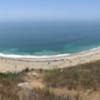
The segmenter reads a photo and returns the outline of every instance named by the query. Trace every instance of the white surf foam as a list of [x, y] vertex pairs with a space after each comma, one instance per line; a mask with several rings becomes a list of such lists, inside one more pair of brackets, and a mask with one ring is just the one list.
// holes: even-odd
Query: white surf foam
[[40, 56], [28, 55], [21, 55], [9, 54], [0, 53], [0, 57], [9, 58], [24, 58], [28, 59], [37, 58], [49, 58], [56, 57], [67, 56], [71, 54], [63, 54], [55, 55], [51, 55], [47, 56], [49, 55]]
[[[19, 58], [30, 59], [37, 58], [35, 59], [44, 58], [53, 58], [57, 57], [70, 56], [71, 55], [73, 54], [68, 53], [63, 54], [51, 55], [45, 55], [41, 56], [29, 55], [22, 55], [12, 54], [8, 54], [0, 53], [0, 57], [9, 58], [16, 58], [14, 59]], [[78, 54], [85, 53], [85, 52], [89, 52], [93, 51], [100, 50], [100, 47], [96, 47], [88, 50], [86, 50], [76, 53], [72, 53], [74, 54], [73, 55]]]

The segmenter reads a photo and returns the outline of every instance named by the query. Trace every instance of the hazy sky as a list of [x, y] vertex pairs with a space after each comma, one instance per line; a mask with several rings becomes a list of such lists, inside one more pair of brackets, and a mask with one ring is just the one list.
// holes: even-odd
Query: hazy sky
[[100, 0], [0, 0], [0, 21], [13, 20], [100, 20]]

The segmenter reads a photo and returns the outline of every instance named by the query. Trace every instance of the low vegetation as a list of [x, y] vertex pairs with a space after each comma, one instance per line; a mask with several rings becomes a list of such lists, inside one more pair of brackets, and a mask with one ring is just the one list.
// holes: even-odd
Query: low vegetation
[[[57, 69], [44, 71], [42, 70], [31, 70], [27, 69], [20, 73], [4, 73], [6, 74], [0, 73], [0, 100], [100, 100], [100, 61], [98, 61], [96, 62], [79, 65], [75, 67], [68, 68], [62, 69]], [[33, 82], [38, 80], [44, 84], [45, 87], [43, 88], [24, 88], [18, 87], [19, 82], [20, 83], [26, 82]], [[97, 97], [96, 93], [97, 95], [98, 93], [98, 99]], [[85, 97], [84, 95], [85, 92]], [[87, 96], [86, 94], [87, 92]], [[41, 80], [43, 81], [40, 81]], [[91, 92], [88, 92], [89, 91]], [[96, 92], [97, 91], [99, 92]]]
[[75, 66], [77, 67], [68, 68], [64, 69], [52, 70], [46, 71], [44, 76], [44, 80], [47, 86], [52, 87], [63, 87], [61, 88], [65, 87], [69, 89], [79, 89], [77, 88], [86, 89], [98, 89], [99, 86], [100, 88], [100, 61], [92, 63], [91, 63]]

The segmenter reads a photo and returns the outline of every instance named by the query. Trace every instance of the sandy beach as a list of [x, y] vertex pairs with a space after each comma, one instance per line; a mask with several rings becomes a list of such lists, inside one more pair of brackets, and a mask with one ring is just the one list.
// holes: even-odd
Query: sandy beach
[[21, 57], [17, 56], [12, 56], [14, 55], [10, 56], [0, 55], [0, 72], [19, 72], [27, 68], [32, 69], [48, 69], [61, 68], [70, 67], [80, 64], [82, 64], [95, 61], [100, 60], [100, 47], [93, 49], [82, 52], [77, 53], [68, 55], [66, 54], [52, 56], [48, 56], [34, 57], [35, 56], [31, 57], [33, 56], [28, 57], [30, 56], [24, 57], [26, 56]]

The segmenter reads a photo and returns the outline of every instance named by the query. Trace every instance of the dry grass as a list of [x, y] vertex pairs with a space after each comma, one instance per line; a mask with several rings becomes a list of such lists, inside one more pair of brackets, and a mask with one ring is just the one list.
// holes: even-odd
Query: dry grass
[[0, 100], [18, 100], [18, 98], [17, 94], [16, 94], [19, 89], [17, 87], [16, 89], [18, 82], [22, 82], [21, 75], [20, 74], [12, 73], [5, 73], [7, 74], [0, 73]]
[[[0, 73], [0, 100], [100, 100], [100, 65], [100, 61], [98, 61], [96, 62], [91, 63], [75, 66], [77, 67], [63, 69], [53, 70], [44, 71], [42, 70], [31, 70], [31, 71], [27, 69], [20, 73], [5, 73], [7, 74]], [[40, 82], [44, 82], [42, 83], [46, 86], [43, 88], [38, 88], [38, 87], [30, 89], [17, 87], [18, 83], [25, 82], [23, 81], [32, 82], [36, 81]], [[92, 90], [92, 92], [88, 92], [88, 90]], [[39, 74], [33, 74], [34, 72]], [[38, 80], [43, 80], [41, 81]], [[63, 90], [63, 94], [62, 92]], [[57, 91], [58, 90], [60, 91]], [[80, 92], [81, 91], [83, 92]]]
[[53, 70], [46, 71], [43, 77], [44, 80], [47, 86], [52, 87], [67, 87], [69, 89], [79, 89], [77, 88], [86, 89], [98, 89], [96, 88], [100, 87], [100, 61], [97, 61], [97, 62], [86, 64], [75, 66], [77, 67], [63, 69]]

